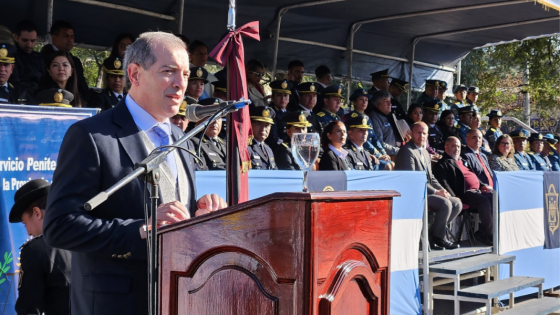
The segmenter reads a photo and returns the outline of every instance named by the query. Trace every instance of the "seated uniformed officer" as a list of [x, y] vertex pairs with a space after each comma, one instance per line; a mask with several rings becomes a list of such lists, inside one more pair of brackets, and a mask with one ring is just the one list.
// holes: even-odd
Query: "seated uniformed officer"
[[439, 103], [434, 101], [423, 103], [424, 111], [423, 120], [428, 126], [428, 142], [430, 147], [438, 153], [442, 154], [445, 149], [444, 147], [445, 145], [443, 138], [443, 133], [437, 125], [437, 122], [441, 107]]
[[100, 108], [102, 111], [107, 110], [115, 106], [119, 101], [123, 100], [126, 96], [124, 89], [125, 84], [124, 73], [122, 66], [122, 60], [117, 57], [108, 57], [103, 63], [105, 79], [104, 81], [106, 86], [103, 90], [98, 90], [90, 96], [90, 101], [88, 102], [88, 106], [94, 108]]
[[341, 97], [342, 87], [338, 85], [329, 86], [324, 89], [323, 95], [324, 99], [319, 101], [324, 102], [323, 109], [316, 115], [319, 117], [319, 121], [322, 127], [323, 128], [331, 122], [334, 121], [339, 121], [342, 119], [336, 114], [340, 108], [341, 104]]
[[73, 94], [68, 91], [61, 89], [57, 89], [56, 88], [52, 89], [44, 90], [38, 93], [35, 97], [35, 102], [40, 106], [44, 106], [63, 107], [70, 108], [74, 107], [70, 103], [74, 98]]
[[439, 106], [440, 106], [440, 112], [445, 110], [449, 110], [451, 108], [445, 101], [445, 100], [447, 96], [446, 91], [448, 90], [447, 83], [448, 82], [443, 81], [439, 81], [439, 85], [437, 97]]
[[46, 244], [43, 237], [43, 220], [45, 213], [47, 198], [50, 187], [49, 183], [41, 179], [34, 179], [23, 185], [14, 195], [14, 204], [9, 215], [9, 223], [16, 223], [23, 222], [28, 234], [34, 238], [20, 246], [20, 265], [18, 292], [19, 296], [15, 305], [16, 314], [70, 314], [70, 291], [71, 255], [69, 251], [53, 248]]
[[254, 106], [250, 108], [250, 116], [253, 135], [253, 138], [249, 140], [248, 149], [250, 156], [252, 165], [252, 169], [271, 170], [277, 170], [277, 168], [274, 156], [273, 151], [265, 142], [270, 133], [271, 127], [274, 122], [275, 112], [268, 106]]
[[186, 117], [186, 109], [187, 105], [186, 101], [183, 101], [183, 102], [180, 106], [178, 113], [170, 118], [170, 122], [178, 127], [179, 127], [184, 133], [189, 123], [189, 121]]
[[467, 105], [465, 99], [466, 99], [467, 91], [468, 88], [464, 85], [463, 84], [456, 86], [454, 89], [454, 93], [456, 100], [451, 106], [451, 110], [452, 110], [456, 118], [458, 121], [459, 109]]
[[466, 104], [472, 106], [474, 111], [478, 113], [479, 111], [478, 107], [477, 107], [476, 103], [478, 99], [479, 94], [481, 94], [479, 88], [475, 86], [470, 86], [467, 91]]
[[380, 170], [379, 160], [377, 158], [373, 157], [363, 148], [363, 144], [367, 141], [369, 126], [367, 123], [369, 117], [359, 114], [354, 117], [349, 118], [345, 123], [348, 135], [346, 144], [343, 148], [348, 152], [347, 158], [350, 168], [353, 170]]
[[312, 126], [307, 117], [310, 113], [303, 111], [295, 111], [297, 112], [292, 112], [283, 117], [283, 121], [287, 124], [286, 134], [287, 134], [286, 140], [280, 145], [275, 148], [274, 153], [275, 158], [278, 169], [283, 170], [299, 170], [301, 169], [293, 157], [291, 149], [291, 138], [294, 133], [307, 133], [307, 128]]
[[525, 151], [527, 144], [527, 140], [530, 134], [528, 130], [522, 129], [518, 129], [513, 131], [509, 134], [513, 141], [514, 149], [514, 157], [517, 164], [520, 170], [534, 170], [533, 166], [528, 155]]
[[388, 90], [391, 95], [391, 111], [397, 119], [406, 119], [407, 115], [403, 107], [399, 101], [398, 102], [398, 98], [408, 87], [408, 82], [403, 80], [397, 79], [392, 79]]
[[491, 127], [489, 128], [484, 136], [488, 142], [491, 150], [493, 150], [496, 141], [503, 133], [500, 128], [502, 122], [501, 118], [503, 117], [501, 110], [494, 110], [493, 108], [487, 116], [489, 119], [489, 123]]
[[205, 86], [208, 82], [207, 78], [208, 74], [207, 70], [201, 67], [190, 67], [190, 74], [188, 80], [187, 88], [185, 94], [185, 99], [189, 105], [198, 103], [200, 98], [203, 94], [205, 90]]
[[560, 171], [560, 158], [556, 149], [556, 144], [558, 143], [558, 139], [555, 139], [553, 134], [548, 134], [544, 136], [545, 140], [543, 150], [541, 153], [550, 171]]
[[439, 102], [437, 98], [439, 91], [440, 81], [438, 80], [428, 79], [426, 80], [425, 81], [425, 90], [418, 98], [416, 102], [416, 103], [421, 104], [425, 103], [426, 102], [434, 101]]
[[463, 145], [466, 145], [466, 136], [468, 132], [471, 128], [469, 127], [472, 122], [474, 110], [473, 110], [472, 106], [465, 106], [461, 108], [459, 108], [459, 121], [455, 126], [456, 130], [457, 128], [457, 133]]
[[307, 132], [312, 133], [317, 133], [322, 134], [322, 129], [321, 125], [319, 121], [319, 117], [312, 111], [317, 102], [317, 88], [315, 82], [305, 82], [297, 85], [297, 91], [299, 95], [298, 99], [299, 103], [299, 107], [296, 112], [303, 110], [310, 114], [306, 116], [311, 125], [307, 130]]
[[277, 80], [270, 83], [269, 85], [272, 91], [271, 100], [271, 107], [275, 114], [274, 117], [274, 123], [271, 127], [270, 134], [266, 141], [266, 142], [273, 150], [285, 140], [286, 136], [286, 123], [282, 120], [289, 112], [287, 109], [291, 93], [293, 87], [291, 81], [285, 80]]
[[0, 43], [0, 103], [11, 104], [27, 104], [31, 99], [26, 89], [21, 86], [15, 86], [9, 83], [8, 81], [14, 69], [15, 59], [14, 55], [17, 50], [15, 46], [5, 43]]
[[530, 149], [528, 153], [530, 162], [534, 168], [534, 170], [541, 171], [550, 171], [546, 162], [543, 158], [541, 154], [543, 150], [544, 144], [544, 137], [539, 133], [531, 133], [529, 140]]
[[[218, 119], [208, 125], [207, 129], [201, 140], [200, 136], [192, 139], [195, 147], [198, 147], [199, 143], [201, 147], [201, 157], [204, 162], [204, 165], [198, 165], [197, 170], [226, 170], [226, 143], [218, 136], [222, 128], [222, 119]], [[210, 105], [208, 104], [204, 104], [206, 100], [212, 100], [211, 98], [200, 101], [201, 105]], [[203, 119], [196, 123], [197, 125], [205, 120]]]
[[211, 82], [211, 83], [214, 87], [213, 98], [218, 98], [225, 101], [227, 100], [227, 81], [220, 80], [218, 81]]

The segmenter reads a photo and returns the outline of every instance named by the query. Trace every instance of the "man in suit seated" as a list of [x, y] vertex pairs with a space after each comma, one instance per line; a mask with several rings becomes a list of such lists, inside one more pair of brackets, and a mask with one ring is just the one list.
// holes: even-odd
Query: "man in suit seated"
[[374, 93], [369, 103], [374, 105], [373, 109], [369, 114], [373, 127], [373, 129], [378, 139], [382, 141], [383, 147], [389, 155], [395, 155], [399, 152], [399, 148], [401, 144], [401, 135], [395, 134], [392, 117], [390, 117], [392, 108], [391, 99], [391, 95], [388, 91], [382, 90]]
[[463, 204], [467, 204], [473, 209], [477, 209], [480, 216], [482, 229], [476, 233], [476, 237], [483, 243], [492, 247], [493, 239], [493, 223], [492, 200], [492, 189], [482, 183], [475, 174], [471, 170], [468, 163], [460, 157], [461, 149], [461, 144], [458, 138], [451, 136], [445, 142], [445, 152], [442, 157], [434, 167], [434, 175], [441, 185], [448, 191], [451, 196], [460, 198]]
[[[130, 84], [129, 95], [113, 108], [72, 125], [66, 134], [62, 143], [48, 199], [43, 226], [46, 245], [72, 251], [71, 314], [90, 315], [97, 314], [148, 315], [147, 252], [146, 231], [150, 230], [150, 225], [146, 226], [144, 195], [148, 195], [143, 178], [139, 177], [128, 183], [92, 211], [86, 211], [82, 205], [98, 193], [107, 189], [134, 170], [135, 163], [142, 162], [154, 148], [169, 144], [184, 134], [179, 128], [169, 123], [169, 118], [176, 114], [183, 99], [189, 73], [189, 60], [185, 45], [179, 38], [172, 34], [163, 32], [150, 32], [142, 34], [126, 51], [125, 61], [126, 77]], [[193, 157], [182, 150], [174, 150], [161, 165], [158, 206], [151, 215], [155, 215], [158, 225], [182, 221], [227, 206], [221, 197], [215, 194], [202, 196], [197, 201]]]
[[249, 140], [248, 149], [251, 159], [252, 169], [273, 170], [278, 170], [272, 149], [265, 143], [265, 141], [269, 135], [271, 129], [271, 125], [274, 124], [275, 112], [268, 106], [254, 106], [250, 108], [250, 116], [253, 135], [253, 138]]
[[492, 191], [493, 187], [493, 176], [494, 174], [492, 170], [489, 166], [487, 158], [480, 150], [482, 145], [482, 134], [480, 130], [476, 129], [471, 129], [466, 135], [466, 145], [461, 153], [463, 158], [467, 161], [470, 166], [471, 170], [475, 173], [481, 182], [488, 187], [489, 191]]
[[453, 243], [446, 239], [446, 235], [447, 225], [453, 221], [462, 210], [462, 204], [460, 199], [451, 195], [438, 181], [434, 176], [432, 172], [431, 161], [429, 153], [425, 150], [425, 144], [428, 134], [428, 126], [423, 122], [416, 122], [412, 128], [412, 140], [403, 146], [397, 155], [396, 162], [396, 170], [421, 171], [425, 171], [427, 177], [428, 207], [436, 213], [434, 222], [430, 228], [431, 239], [430, 244], [433, 249], [454, 249], [460, 246]]

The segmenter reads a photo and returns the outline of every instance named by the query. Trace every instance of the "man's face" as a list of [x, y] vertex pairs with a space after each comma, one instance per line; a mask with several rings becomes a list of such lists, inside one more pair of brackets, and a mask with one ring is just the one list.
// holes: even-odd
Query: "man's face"
[[217, 137], [221, 130], [222, 126], [222, 120], [220, 119], [218, 119], [209, 125], [205, 135], [211, 138], [213, 138]]
[[303, 77], [304, 73], [304, 67], [300, 66], [294, 66], [293, 68], [288, 71], [290, 76], [291, 76], [292, 80], [298, 84], [302, 82]]
[[531, 142], [530, 145], [531, 150], [535, 152], [536, 153], [540, 153], [543, 151], [544, 141], [535, 140]]
[[527, 145], [527, 139], [523, 138], [514, 138], [513, 141], [514, 146], [515, 150], [519, 152], [523, 152], [525, 149]]
[[464, 113], [459, 115], [459, 121], [464, 124], [468, 126], [472, 123], [473, 117], [473, 113]]
[[187, 87], [186, 94], [196, 99], [198, 99], [203, 94], [204, 90], [204, 81], [200, 80], [189, 80], [188, 83]]
[[0, 63], [0, 85], [4, 85], [8, 80], [13, 72], [14, 64], [6, 63]]
[[395, 85], [391, 85], [389, 88], [389, 91], [391, 95], [395, 98], [398, 98], [404, 91], [400, 88]]
[[492, 119], [490, 121], [491, 125], [495, 128], [500, 128], [502, 123], [502, 121], [501, 117], [492, 117]]
[[273, 93], [272, 98], [272, 103], [278, 107], [280, 109], [285, 109], [287, 106], [289, 102], [289, 94], [283, 93]]
[[125, 55], [126, 48], [132, 44], [132, 40], [130, 38], [126, 37], [119, 42], [118, 49], [118, 53], [120, 58], [124, 58], [124, 53]]
[[472, 93], [472, 92], [467, 94], [467, 98], [473, 103], [476, 103], [479, 95], [476, 93]]
[[183, 47], [177, 46], [175, 47], [161, 43], [158, 43], [152, 47], [153, 51], [156, 56], [156, 62], [148, 69], [144, 69], [136, 64], [131, 64], [128, 68], [128, 74], [131, 84], [130, 95], [138, 104], [160, 122], [177, 114], [180, 106], [183, 101], [183, 96], [186, 90], [189, 73], [189, 61], [187, 52]]
[[13, 34], [14, 40], [21, 50], [22, 50], [26, 53], [31, 53], [34, 49], [37, 43], [37, 32], [35, 31], [27, 32], [29, 31], [21, 31], [21, 34], [18, 36], [17, 34]]
[[307, 133], [307, 127], [300, 127], [292, 126], [286, 129], [286, 133], [289, 139], [291, 139], [292, 135], [295, 133]]
[[362, 146], [367, 140], [368, 133], [368, 129], [356, 128], [349, 128], [348, 131], [348, 139], [357, 145]]
[[425, 109], [423, 118], [426, 123], [432, 125], [436, 123], [438, 118], [438, 116], [436, 112], [430, 110], [426, 110]]
[[446, 143], [444, 148], [446, 153], [453, 158], [453, 159], [458, 160], [459, 157], [461, 152], [461, 145], [458, 139], [452, 139], [447, 142]]
[[362, 113], [364, 113], [368, 105], [368, 98], [365, 96], [358, 96], [354, 101], [354, 109], [359, 112]]
[[34, 207], [32, 214], [25, 213], [21, 215], [22, 223], [24, 224], [27, 231], [28, 235], [35, 237], [39, 236], [43, 234], [43, 229], [42, 227], [43, 223], [44, 211], [39, 209], [38, 207]]
[[184, 132], [188, 126], [189, 120], [184, 116], [177, 114], [170, 118], [170, 122], [174, 125], [178, 127]]
[[447, 97], [446, 92], [447, 90], [442, 88], [440, 89], [438, 89], [438, 93], [437, 98], [442, 101]]
[[204, 67], [206, 65], [208, 58], [208, 48], [202, 45], [196, 48], [190, 55], [192, 59], [192, 63], [196, 66], [200, 67]]
[[482, 136], [481, 132], [477, 130], [476, 132], [470, 133], [468, 134], [466, 139], [467, 143], [468, 146], [472, 149], [476, 151], [478, 151], [482, 144]]
[[390, 85], [389, 78], [387, 77], [380, 77], [373, 82], [375, 87], [379, 89], [380, 90], [388, 90]]
[[388, 115], [391, 111], [391, 103], [390, 98], [382, 98], [376, 105], [377, 107], [383, 114]]
[[52, 42], [55, 47], [62, 51], [68, 52], [73, 48], [74, 44], [74, 30], [70, 29], [61, 29], [58, 34], [54, 35], [51, 35]]
[[465, 100], [467, 94], [466, 90], [462, 89], [462, 90], [457, 91], [457, 93], [455, 93], [456, 99], [457, 97], [457, 100], [461, 102], [461, 101]]
[[324, 105], [325, 110], [326, 110], [332, 113], [337, 113], [340, 108], [341, 104], [341, 98], [336, 96], [331, 96], [327, 98], [324, 98], [324, 102], [325, 106]]
[[428, 134], [428, 128], [425, 126], [421, 124], [416, 124], [418, 125], [414, 125], [412, 132], [412, 139], [415, 145], [419, 147], [423, 146], [425, 144]]
[[252, 130], [254, 136], [257, 141], [261, 142], [265, 141], [268, 137], [271, 129], [271, 124], [266, 122], [256, 121], [251, 121]]
[[109, 74], [107, 77], [108, 87], [113, 91], [119, 94], [123, 93], [124, 85], [124, 76], [122, 75], [117, 75]]
[[316, 105], [317, 99], [317, 94], [315, 93], [301, 93], [299, 96], [299, 101], [301, 105], [310, 110]]
[[436, 98], [438, 94], [439, 90], [438, 87], [433, 86], [429, 85], [427, 85], [425, 89], [425, 91], [426, 95], [432, 98]]

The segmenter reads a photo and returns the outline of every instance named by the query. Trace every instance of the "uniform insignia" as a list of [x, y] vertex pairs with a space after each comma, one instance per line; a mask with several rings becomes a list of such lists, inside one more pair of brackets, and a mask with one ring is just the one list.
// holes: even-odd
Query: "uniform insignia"
[[495, 132], [496, 130], [493, 128], [490, 129], [490, 130]]
[[455, 124], [454, 126], [456, 129], [460, 129], [461, 127], [459, 124]]
[[358, 117], [358, 113], [352, 113], [351, 115], [351, 119], [352, 118]]
[[281, 143], [285, 148], [289, 149], [289, 147], [285, 144], [287, 143]]
[[196, 73], [197, 77], [202, 77], [203, 73], [204, 72], [200, 69], [198, 69]]
[[501, 110], [498, 110], [497, 113], [498, 116], [503, 116]]
[[256, 155], [255, 156], [254, 154], [253, 159], [259, 159], [260, 161], [260, 156]]
[[439, 109], [439, 105], [437, 104], [435, 104], [434, 107], [434, 109], [438, 110]]
[[541, 139], [543, 139], [542, 134], [539, 134], [538, 137], [539, 141]]
[[271, 112], [267, 109], [264, 109], [262, 112], [262, 116], [265, 117], [269, 117], [270, 113]]
[[281, 85], [282, 89], [286, 89], [288, 86], [287, 82], [285, 80]]
[[362, 124], [365, 125], [367, 125], [368, 121], [368, 119], [364, 117], [363, 121], [362, 119]]
[[10, 83], [8, 84], [10, 88], [14, 88], [14, 86]]
[[362, 94], [367, 94], [367, 91], [365, 90], [361, 91], [364, 93]]
[[117, 58], [114, 62], [114, 64], [113, 64], [116, 69], [120, 69], [121, 65], [122, 67], [122, 62]]
[[208, 152], [208, 155], [216, 156], [217, 154], [213, 152]]
[[6, 48], [3, 47], [5, 47], [4, 44], [0, 50], [0, 57], [4, 58], [5, 57], [8, 55], [8, 52]]
[[356, 164], [359, 166], [363, 166], [363, 162], [357, 162]]
[[60, 89], [54, 94], [54, 98], [53, 96], [55, 102], [58, 103], [62, 102], [63, 98], [63, 94], [62, 94]]
[[315, 91], [315, 87], [312, 83], [312, 85], [310, 85], [310, 91], [313, 92]]
[[520, 137], [524, 137], [524, 133], [521, 131], [520, 130], [519, 135]]
[[298, 118], [299, 122], [305, 122], [306, 120], [306, 118], [304, 114], [302, 114], [304, 113], [300, 114]]
[[342, 90], [340, 87], [338, 90], [338, 94], [339, 94], [343, 91]]
[[325, 113], [324, 112], [321, 112], [317, 113], [317, 116], [320, 117], [324, 117], [325, 115]]

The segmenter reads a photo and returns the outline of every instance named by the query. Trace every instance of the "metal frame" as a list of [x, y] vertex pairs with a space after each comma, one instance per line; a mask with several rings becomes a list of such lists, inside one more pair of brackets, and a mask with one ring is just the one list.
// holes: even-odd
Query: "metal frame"
[[98, 6], [109, 8], [126, 11], [144, 15], [149, 16], [155, 17], [167, 20], [174, 21], [178, 19], [174, 16], [162, 14], [126, 6], [109, 3], [91, 0], [67, 0], [69, 1]]

